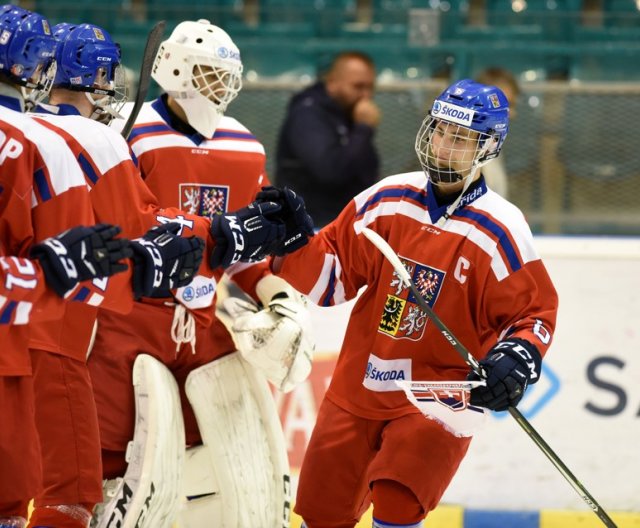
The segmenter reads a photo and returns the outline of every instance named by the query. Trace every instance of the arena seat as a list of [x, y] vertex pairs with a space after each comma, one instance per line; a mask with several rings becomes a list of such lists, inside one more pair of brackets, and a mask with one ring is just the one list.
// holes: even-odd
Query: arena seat
[[242, 20], [244, 3], [243, 0], [218, 0], [214, 3], [209, 0], [191, 0], [187, 1], [165, 0], [146, 0], [147, 15], [147, 19], [152, 20], [164, 19], [175, 23], [186, 20], [197, 20], [203, 18], [210, 20], [214, 24], [224, 27], [228, 22]]
[[613, 28], [640, 28], [640, 5], [634, 0], [604, 0], [602, 10], [604, 25]]
[[602, 36], [603, 40], [593, 40], [577, 46], [575, 55], [571, 65], [570, 78], [583, 81], [595, 81], [610, 82], [614, 81], [625, 82], [640, 80], [640, 71], [637, 67], [640, 57], [640, 39], [626, 41], [614, 42]]
[[568, 41], [572, 39], [572, 31], [579, 21], [583, 0], [567, 0], [559, 1], [537, 0], [529, 0], [525, 2], [514, 0], [486, 0], [486, 18], [488, 26], [505, 28], [530, 27], [540, 31], [542, 40], [551, 41]]

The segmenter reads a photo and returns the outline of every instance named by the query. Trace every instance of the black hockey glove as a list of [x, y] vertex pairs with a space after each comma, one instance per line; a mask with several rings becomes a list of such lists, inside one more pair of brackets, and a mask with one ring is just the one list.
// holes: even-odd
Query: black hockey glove
[[[507, 410], [511, 406], [517, 406], [529, 385], [537, 382], [540, 376], [542, 358], [536, 347], [527, 341], [519, 338], [514, 338], [498, 342], [479, 363], [486, 374], [486, 386], [475, 387], [471, 391], [471, 403], [497, 411]], [[473, 371], [468, 377], [469, 380], [478, 380], [483, 379]]]
[[235, 212], [212, 217], [211, 234], [216, 243], [211, 256], [211, 267], [216, 268], [220, 266], [225, 268], [239, 261], [250, 262], [261, 260], [273, 252], [273, 248], [282, 241], [285, 235], [285, 226], [278, 213], [282, 209], [279, 204], [271, 202], [260, 202], [256, 201]]
[[68, 230], [56, 236], [46, 239], [32, 247], [30, 253], [31, 257], [38, 259], [43, 269], [46, 282], [61, 298], [79, 282], [96, 278], [109, 276], [127, 270], [127, 264], [121, 261], [131, 256], [132, 252], [128, 240], [113, 238], [121, 231], [119, 227], [105, 224], [99, 224], [91, 227], [79, 226]]
[[307, 244], [308, 238], [314, 234], [314, 224], [311, 216], [307, 213], [303, 198], [287, 187], [282, 189], [272, 186], [266, 186], [256, 195], [256, 200], [260, 202], [275, 202], [283, 206], [280, 215], [285, 224], [286, 233], [283, 241], [274, 248], [273, 254], [280, 256], [293, 252]]
[[203, 240], [197, 236], [183, 237], [177, 235], [180, 229], [180, 225], [174, 222], [152, 227], [147, 233], [140, 238], [131, 241], [134, 265], [133, 274], [133, 289], [134, 297], [139, 298], [143, 296], [166, 297], [172, 296], [169, 290], [189, 284], [197, 272], [202, 261], [204, 246]]

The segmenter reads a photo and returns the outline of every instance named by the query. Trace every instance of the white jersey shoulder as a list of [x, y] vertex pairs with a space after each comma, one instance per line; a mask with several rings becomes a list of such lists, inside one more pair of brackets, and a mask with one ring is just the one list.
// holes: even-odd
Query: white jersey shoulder
[[[133, 132], [129, 139], [132, 149], [138, 157], [150, 151], [167, 148], [194, 148], [215, 151], [234, 151], [240, 153], [256, 153], [262, 155], [266, 155], [265, 149], [261, 142], [252, 134], [250, 130], [233, 117], [222, 116], [213, 137], [195, 144], [193, 138], [170, 128], [164, 116], [159, 113], [153, 106], [154, 101], [144, 103], [137, 117]], [[122, 129], [125, 119], [114, 120], [111, 126], [116, 129]], [[124, 118], [130, 114], [132, 105], [128, 103], [121, 112]]]
[[481, 211], [495, 220], [502, 226], [505, 231], [509, 233], [518, 247], [524, 261], [538, 260], [539, 256], [535, 248], [531, 229], [523, 213], [517, 206], [489, 188], [485, 194], [470, 204], [474, 208]]
[[104, 124], [82, 116], [72, 115], [62, 115], [36, 114], [37, 118], [49, 121], [55, 126], [64, 130], [73, 136], [91, 158], [100, 172], [104, 174], [120, 163], [131, 159], [128, 145], [122, 136], [115, 130]]
[[27, 140], [34, 144], [47, 167], [48, 172], [54, 194], [61, 194], [70, 188], [87, 185], [84, 176], [73, 154], [64, 141], [59, 135], [38, 123], [29, 116], [0, 106], [0, 119], [21, 132]]
[[[153, 106], [154, 100], [143, 104], [136, 119], [135, 125], [148, 123], [167, 122], [156, 110]], [[239, 132], [247, 134], [251, 134], [250, 130], [247, 128], [235, 118], [223, 115], [216, 130], [223, 130]], [[133, 108], [133, 103], [126, 103], [120, 112], [122, 119], [114, 119], [110, 126], [116, 130], [121, 131]]]
[[406, 187], [413, 188], [417, 190], [422, 190], [426, 188], [427, 180], [423, 171], [415, 171], [413, 172], [403, 173], [387, 176], [375, 184], [358, 194], [354, 199], [358, 211], [369, 202], [374, 197], [378, 194], [385, 191], [385, 189]]

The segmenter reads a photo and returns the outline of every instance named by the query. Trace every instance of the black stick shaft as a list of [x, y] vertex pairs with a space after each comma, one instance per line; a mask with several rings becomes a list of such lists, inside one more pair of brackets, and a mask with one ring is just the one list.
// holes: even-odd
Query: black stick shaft
[[165, 26], [165, 21], [159, 21], [154, 26], [149, 33], [143, 54], [143, 58], [140, 70], [137, 91], [132, 110], [120, 134], [126, 139], [128, 139], [147, 94], [150, 84], [152, 67], [161, 42]]

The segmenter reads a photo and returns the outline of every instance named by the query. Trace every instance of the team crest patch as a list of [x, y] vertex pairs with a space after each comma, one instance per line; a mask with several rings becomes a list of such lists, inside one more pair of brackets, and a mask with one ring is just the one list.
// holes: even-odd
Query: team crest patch
[[99, 28], [95, 27], [92, 27], [94, 35], [97, 40], [105, 41], [106, 40], [103, 33]]
[[179, 190], [180, 194], [179, 207], [185, 212], [205, 217], [211, 219], [215, 214], [225, 213], [227, 209], [229, 190], [229, 186], [221, 186], [198, 184], [180, 184]]
[[[409, 288], [405, 286], [398, 274], [394, 271], [380, 321], [378, 330], [394, 338], [403, 338], [416, 341], [422, 338], [427, 322], [427, 315], [419, 306], [414, 295]], [[446, 273], [442, 271], [411, 260], [399, 257], [411, 276], [412, 280], [428, 305], [433, 307], [443, 283]]]

